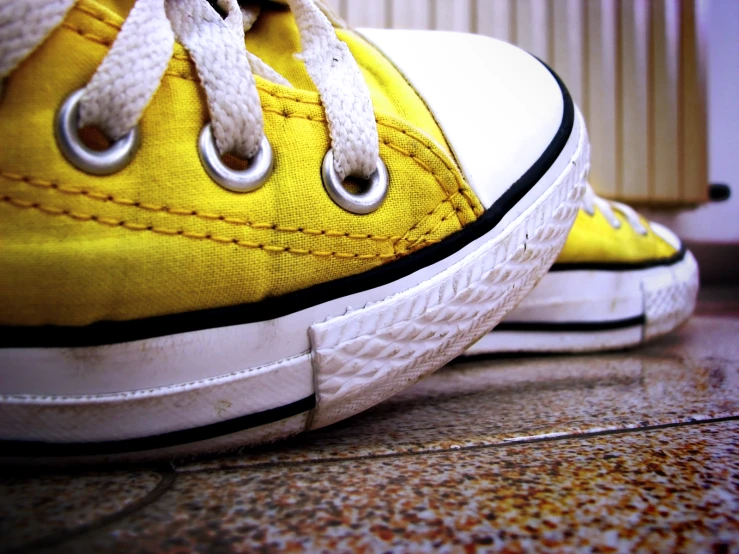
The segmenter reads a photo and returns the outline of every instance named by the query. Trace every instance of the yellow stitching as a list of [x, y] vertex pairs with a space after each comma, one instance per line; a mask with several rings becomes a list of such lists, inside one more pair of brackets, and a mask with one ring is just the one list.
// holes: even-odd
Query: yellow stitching
[[[121, 25], [117, 22], [106, 19], [100, 15], [82, 6], [75, 6], [74, 9], [83, 13], [102, 23], [106, 24], [116, 30], [117, 32], [121, 30]], [[73, 26], [65, 22], [63, 25], [68, 28], [87, 38], [108, 46], [111, 46], [113, 41], [92, 34], [82, 29]], [[173, 54], [172, 58], [183, 61], [191, 61], [188, 56]]]
[[459, 192], [453, 193], [446, 198], [440, 202], [420, 220], [413, 225], [401, 238], [403, 239], [407, 238], [409, 234], [420, 226], [440, 208], [447, 203], [450, 203], [452, 200]]
[[275, 223], [253, 223], [243, 219], [179, 208], [169, 208], [165, 206], [138, 202], [124, 198], [120, 198], [75, 187], [63, 186], [57, 183], [0, 171], [0, 177], [45, 189], [53, 189], [65, 194], [83, 196], [104, 202], [108, 202], [129, 207], [139, 208], [147, 211], [160, 212], [214, 221], [221, 221], [232, 224], [246, 226], [258, 230], [271, 230], [288, 233], [299, 233], [314, 236], [321, 236], [356, 239], [360, 240], [367, 239], [375, 241], [397, 241], [401, 236], [389, 236], [366, 234], [360, 234], [331, 230], [324, 230], [305, 228], [281, 226]]
[[[437, 230], [441, 224], [454, 215], [458, 216], [457, 217], [461, 229], [464, 225], [459, 217], [460, 209], [452, 205], [453, 211], [449, 214], [443, 217], [440, 222], [431, 229], [423, 234], [419, 239], [413, 242], [410, 248], [415, 249], [419, 245], [440, 242], [436, 239], [423, 239]], [[442, 206], [447, 203], [451, 203], [454, 197], [459, 194], [465, 195], [465, 191], [460, 188], [438, 204], [420, 220], [409, 229], [400, 240], [411, 240], [409, 236], [412, 232], [424, 223]], [[402, 253], [408, 252], [408, 249], [400, 251]], [[398, 240], [394, 243], [397, 247]]]
[[[482, 213], [479, 209], [475, 209], [474, 202], [467, 191], [463, 189], [463, 184], [448, 163], [425, 138], [412, 131], [406, 130], [376, 118], [378, 125], [400, 132], [421, 144], [433, 155], [438, 159], [451, 174], [458, 186], [458, 190], [436, 206], [431, 213], [444, 203], [449, 201], [454, 194], [461, 193], [473, 214], [477, 217]], [[447, 189], [436, 173], [416, 156], [385, 140], [384, 144], [401, 154], [413, 160], [426, 172], [433, 176], [439, 186], [444, 190]], [[112, 45], [112, 41], [84, 31], [64, 22], [65, 27], [85, 38], [109, 47]], [[263, 111], [273, 113], [285, 118], [299, 118], [319, 122], [325, 122], [325, 118], [307, 115], [290, 114], [282, 110], [263, 107]], [[301, 99], [287, 95], [281, 95], [266, 88], [258, 85], [258, 89], [272, 97], [291, 100], [296, 102], [321, 106], [320, 102]], [[328, 236], [343, 236], [351, 238], [368, 238], [374, 240], [391, 240], [396, 243], [401, 237], [386, 237], [376, 238], [371, 235], [361, 236], [335, 231], [339, 234]], [[197, 82], [198, 78], [166, 70], [166, 75]], [[98, 20], [118, 28], [115, 24], [100, 18], [95, 14], [81, 10]], [[249, 225], [243, 220], [238, 220], [234, 218], [226, 218], [222, 220], [232, 223]], [[190, 57], [174, 55], [173, 58], [191, 63]], [[292, 228], [283, 228], [271, 227], [275, 230], [293, 232]], [[405, 237], [422, 222], [418, 222], [406, 232]], [[189, 215], [179, 210], [171, 213], [178, 215]], [[97, 195], [89, 194], [91, 198], [99, 199]], [[213, 214], [207, 214], [202, 218], [207, 219]], [[130, 203], [121, 205], [136, 205], [135, 201]], [[135, 207], [149, 208], [145, 205], [139, 205]], [[221, 219], [220, 215], [214, 218]], [[264, 227], [251, 227], [256, 228], [266, 228]]]
[[297, 96], [293, 96], [285, 94], [281, 94], [270, 90], [266, 87], [262, 85], [257, 84], [257, 88], [267, 94], [273, 97], [283, 99], [291, 100], [298, 103], [311, 105], [322, 106], [321, 101], [315, 100], [303, 99]]
[[393, 129], [405, 135], [407, 135], [424, 146], [432, 155], [438, 159], [453, 176], [457, 184], [472, 212], [477, 216], [481, 215], [482, 211], [474, 209], [474, 200], [470, 197], [468, 192], [462, 188], [465, 183], [459, 179], [454, 171], [455, 167], [447, 163], [446, 157], [441, 155], [430, 141], [425, 137], [412, 130], [411, 131], [398, 127], [390, 122], [380, 121], [380, 118], [376, 118], [377, 123], [382, 126], [388, 128]]
[[74, 9], [90, 16], [96, 20], [106, 24], [118, 30], [121, 30], [121, 25], [117, 22], [103, 18], [102, 15], [98, 14], [83, 6], [75, 5]]
[[430, 142], [424, 136], [412, 131], [396, 126], [389, 122], [381, 122], [378, 120], [377, 122], [384, 126], [395, 130], [405, 135], [410, 135], [411, 138], [422, 144], [436, 157], [443, 163], [447, 170], [453, 171], [454, 167], [447, 163], [447, 160], [438, 153]]
[[93, 221], [97, 223], [113, 227], [120, 227], [134, 231], [149, 231], [167, 236], [182, 236], [190, 239], [211, 241], [220, 244], [232, 244], [242, 247], [257, 249], [278, 253], [286, 253], [302, 255], [311, 255], [316, 257], [346, 259], [358, 259], [363, 260], [376, 259], [385, 260], [398, 258], [399, 254], [367, 254], [326, 251], [314, 251], [274, 245], [270, 245], [242, 240], [235, 237], [228, 237], [188, 231], [162, 228], [97, 216], [92, 214], [83, 214], [24, 200], [16, 199], [6, 195], [0, 198], [4, 202], [19, 208], [32, 209], [51, 215], [68, 217], [77, 221]]
[[62, 26], [74, 32], [83, 38], [102, 45], [109, 47], [113, 44], [113, 40], [102, 37], [88, 32], [82, 29], [65, 22]]
[[[459, 181], [452, 168], [429, 143], [415, 133], [410, 133], [406, 130], [386, 122], [377, 121], [378, 124], [407, 135], [424, 146], [446, 167], [447, 171], [451, 172], [459, 185]], [[87, 32], [64, 22], [64, 27], [76, 33], [82, 37], [106, 46], [111, 46], [113, 41]], [[295, 96], [280, 94], [269, 90], [265, 87], [257, 85], [258, 89], [270, 96], [305, 104], [320, 106], [321, 102], [310, 100], [303, 100]], [[277, 114], [287, 118], [291, 117], [317, 121], [327, 121], [322, 117], [306, 116], [286, 113], [282, 110], [262, 107], [263, 111]], [[199, 83], [198, 77], [170, 71], [165, 71], [165, 75]], [[190, 57], [173, 55], [174, 59], [190, 62]], [[465, 191], [465, 199], [470, 206], [471, 211], [475, 212], [472, 202]], [[419, 162], [422, 168], [436, 177], [429, 167]], [[408, 153], [391, 146], [391, 147], [411, 158], [416, 158]], [[443, 186], [442, 182], [437, 179], [438, 183]]]
[[[64, 193], [86, 196], [101, 201], [108, 201], [116, 204], [144, 209], [150, 211], [157, 211], [209, 220], [220, 220], [228, 223], [247, 226], [260, 230], [272, 230], [313, 235], [324, 234], [328, 236], [375, 240], [382, 241], [389, 240], [395, 242], [404, 237], [394, 236], [360, 235], [338, 231], [305, 229], [290, 227], [282, 227], [274, 223], [252, 223], [245, 220], [213, 214], [199, 212], [182, 208], [168, 208], [164, 206], [142, 203], [127, 199], [119, 199], [112, 196], [73, 187], [62, 186], [53, 182], [40, 180], [25, 176], [0, 171], [0, 176], [35, 186], [54, 189]], [[389, 141], [384, 140], [383, 144], [412, 160], [435, 179], [441, 188], [446, 189], [437, 174], [417, 157], [396, 146]], [[456, 195], [462, 192], [469, 205], [469, 200], [464, 193], [464, 189], [460, 188], [438, 204], [428, 213], [427, 217]], [[303, 117], [298, 115], [285, 115], [280, 111], [264, 108], [264, 111], [275, 113], [283, 117]], [[421, 224], [425, 220], [420, 220], [403, 235], [406, 236]], [[470, 206], [473, 212], [476, 211]]]
[[269, 108], [263, 106], [262, 111], [276, 114], [286, 119], [294, 118], [303, 119], [316, 122], [324, 122], [327, 120], [321, 116], [305, 115], [295, 114], [287, 112], [283, 109], [279, 109]]
[[452, 205], [453, 211], [441, 218], [441, 219], [434, 227], [430, 229], [421, 236], [418, 240], [413, 243], [412, 247], [416, 245], [426, 243], [426, 238], [436, 232], [447, 220], [456, 215], [461, 229], [462, 224], [458, 216], [459, 209], [453, 206]]
[[485, 211], [480, 209], [475, 209], [473, 199], [469, 195], [468, 191], [464, 189], [460, 188], [460, 192], [464, 197], [468, 205], [475, 216], [478, 217]]
[[[81, 37], [90, 41], [109, 48], [114, 44], [114, 39], [107, 38], [93, 33], [81, 28], [65, 22], [61, 26], [77, 34]], [[173, 72], [167, 70], [164, 74], [196, 82], [200, 81], [197, 77]], [[188, 56], [184, 55], [173, 54], [171, 59], [187, 62], [191, 64], [192, 60]]]
[[442, 163], [448, 171], [453, 172], [456, 167], [452, 164], [447, 163], [448, 160], [437, 151], [434, 144], [427, 139], [424, 135], [420, 134], [415, 131], [402, 128], [395, 125], [391, 122], [385, 121], [379, 121], [386, 118], [381, 115], [380, 118], [376, 118], [377, 123], [383, 126], [399, 132], [404, 135], [406, 135], [423, 145], [428, 151]]
[[[439, 160], [452, 175], [457, 184], [460, 188], [462, 183], [451, 167], [447, 164], [445, 159], [434, 149], [432, 145], [416, 134], [383, 121], [377, 120], [377, 124], [387, 128], [393, 129], [411, 137], [415, 141], [421, 144]], [[112, 41], [87, 32], [64, 22], [63, 26], [84, 38], [108, 47], [112, 45]], [[291, 100], [300, 103], [321, 106], [320, 101], [305, 100], [287, 95], [282, 95], [269, 90], [265, 87], [257, 85], [259, 90], [272, 97]], [[311, 121], [326, 122], [325, 118], [307, 115], [308, 116], [287, 113], [283, 110], [279, 110], [263, 107], [263, 111], [277, 114], [285, 118], [299, 118]], [[385, 144], [412, 159], [427, 172], [431, 174], [442, 188], [446, 188], [435, 173], [415, 156], [396, 147], [387, 141]], [[200, 82], [196, 77], [175, 72], [171, 70], [166, 70], [165, 75], [195, 82]], [[482, 212], [474, 207], [474, 203], [468, 192], [464, 190], [463, 195], [473, 214], [479, 216]], [[191, 62], [190, 57], [173, 55], [174, 59]], [[94, 17], [94, 14], [89, 14]]]
[[[438, 159], [443, 163], [447, 170], [454, 174], [453, 168], [447, 163], [446, 159], [439, 154], [431, 143], [424, 137], [412, 131], [406, 130], [386, 122], [376, 121], [381, 125], [411, 136], [415, 140], [423, 145]], [[300, 103], [321, 106], [321, 102], [317, 100], [307, 100], [287, 94], [281, 94], [269, 90], [263, 86], [257, 85], [258, 89], [272, 97], [294, 101]], [[62, 25], [83, 37], [106, 46], [110, 47], [113, 41], [85, 31], [66, 22]], [[81, 6], [75, 6], [75, 9], [80, 11], [99, 21], [104, 23], [118, 30], [121, 28], [119, 24], [109, 20]], [[463, 194], [467, 203], [475, 215], [480, 215], [474, 207], [474, 201], [465, 190]], [[197, 82], [198, 78], [168, 71], [167, 75]], [[172, 58], [178, 60], [187, 62], [191, 64], [192, 60], [188, 56], [173, 54]], [[455, 181], [460, 184], [459, 180], [455, 174]]]
[[431, 175], [443, 191], [446, 192], [447, 189], [442, 182], [438, 175], [434, 172], [424, 163], [416, 156], [396, 146], [390, 142], [384, 139], [383, 144], [388, 147], [402, 155], [407, 157], [412, 160], [418, 165], [425, 171]]
[[[395, 130], [407, 135], [427, 148], [445, 167], [453, 176], [459, 187], [459, 180], [453, 170], [439, 154], [426, 142], [420, 137], [396, 126], [378, 120], [377, 123], [381, 126]], [[276, 114], [286, 118], [297, 118], [320, 122], [325, 122], [326, 118], [319, 116], [303, 115], [287, 113], [285, 110], [263, 107], [263, 111]], [[86, 32], [67, 23], [62, 25], [82, 37], [106, 46], [111, 46], [113, 41]], [[425, 164], [419, 160], [417, 156], [411, 154], [386, 141], [386, 145], [412, 159], [427, 172], [433, 176], [442, 188], [446, 188], [436, 174]], [[283, 99], [288, 99], [300, 103], [320, 106], [321, 103], [280, 94], [269, 90], [262, 86], [257, 86], [259, 90], [270, 96]], [[195, 77], [168, 70], [165, 75], [195, 82], [200, 81]], [[465, 198], [473, 212], [477, 214], [469, 197], [465, 193]], [[188, 57], [183, 59], [190, 61]], [[176, 60], [178, 56], [173, 56]]]

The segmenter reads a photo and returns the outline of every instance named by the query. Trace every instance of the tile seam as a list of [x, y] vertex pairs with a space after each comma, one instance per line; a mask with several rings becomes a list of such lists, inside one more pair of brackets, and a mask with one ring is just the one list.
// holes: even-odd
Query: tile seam
[[603, 436], [628, 434], [646, 431], [652, 431], [679, 427], [739, 421], [739, 414], [735, 415], [704, 419], [689, 419], [682, 421], [643, 426], [635, 426], [624, 428], [578, 433], [570, 433], [554, 436], [548, 436], [519, 439], [513, 439], [490, 444], [467, 446], [462, 446], [458, 448], [433, 449], [409, 452], [403, 452], [349, 457], [343, 458], [336, 457], [306, 460], [282, 462], [268, 462], [232, 467], [189, 469], [173, 467], [174, 471], [179, 474], [193, 474], [210, 473], [295, 467], [360, 461], [410, 457], [428, 455], [438, 455], [453, 452], [493, 449], [550, 442], [559, 442], [571, 440], [580, 440]]

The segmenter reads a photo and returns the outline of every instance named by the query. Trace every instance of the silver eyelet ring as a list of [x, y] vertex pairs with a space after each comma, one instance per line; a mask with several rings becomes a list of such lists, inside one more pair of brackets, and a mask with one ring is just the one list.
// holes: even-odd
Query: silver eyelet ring
[[199, 136], [198, 145], [200, 160], [209, 176], [222, 187], [233, 192], [247, 192], [255, 190], [262, 186], [271, 175], [274, 165], [274, 158], [271, 146], [267, 138], [263, 136], [258, 153], [249, 162], [249, 166], [243, 170], [236, 170], [227, 166], [222, 159], [215, 142], [210, 123], [204, 126]]
[[102, 151], [97, 151], [90, 148], [82, 141], [78, 133], [79, 115], [79, 103], [84, 93], [84, 89], [80, 89], [71, 94], [64, 102], [56, 115], [55, 124], [55, 134], [59, 148], [68, 161], [79, 169], [87, 173], [97, 175], [109, 175], [121, 170], [131, 162], [140, 144], [140, 136], [138, 127], [135, 127], [120, 139], [112, 143], [110, 147]]
[[333, 153], [330, 149], [324, 157], [321, 171], [323, 184], [329, 195], [336, 204], [347, 211], [358, 214], [368, 214], [379, 208], [386, 198], [388, 192], [389, 174], [386, 166], [382, 160], [378, 158], [376, 169], [366, 181], [366, 190], [359, 194], [353, 194], [347, 190], [335, 170]]

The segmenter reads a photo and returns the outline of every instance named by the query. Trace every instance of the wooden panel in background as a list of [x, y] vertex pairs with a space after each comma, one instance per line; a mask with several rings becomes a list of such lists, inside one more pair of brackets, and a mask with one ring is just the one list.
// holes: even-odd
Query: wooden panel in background
[[680, 20], [679, 5], [674, 2], [655, 1], [650, 4], [652, 12], [651, 16], [650, 103], [650, 142], [652, 146], [650, 163], [649, 190], [649, 198], [669, 198], [679, 191], [679, 88], [679, 54]]
[[354, 26], [358, 26], [375, 28], [388, 26], [389, 19], [385, 2], [376, 0], [372, 1], [362, 0], [344, 0], [345, 7], [346, 13], [341, 15]]
[[391, 23], [394, 28], [405, 29], [428, 29], [432, 28], [431, 21], [431, 7], [428, 0], [404, 0], [391, 2]]
[[552, 31], [549, 19], [550, 2], [546, 0], [516, 0], [516, 21], [517, 35], [516, 44], [548, 63], [550, 55], [549, 48], [550, 44], [549, 38]]
[[701, 181], [706, 184], [707, 164], [706, 146], [707, 142], [706, 93], [706, 59], [705, 36], [706, 15], [704, 3], [699, 0], [682, 0], [681, 4], [680, 47], [679, 111], [678, 118], [680, 130], [680, 139], [679, 172], [680, 178], [679, 191], [680, 199], [688, 202], [706, 199], [706, 187], [697, 191], [695, 184]]
[[442, 0], [434, 2], [436, 28], [442, 30], [469, 32], [473, 31], [471, 5], [471, 0]]
[[619, 29], [617, 5], [615, 0], [603, 0], [588, 3], [588, 33], [586, 45], [588, 50], [587, 83], [589, 110], [589, 118], [587, 122], [591, 143], [591, 181], [599, 192], [613, 196], [617, 192], [620, 181], [620, 167], [618, 162], [621, 157], [620, 126], [616, 124], [620, 117], [620, 100], [617, 94], [619, 88], [617, 51], [616, 47]]
[[617, 182], [617, 196], [645, 201], [649, 198], [649, 163], [651, 146], [650, 142], [649, 93], [649, 0], [621, 0], [619, 4], [620, 12], [619, 63], [620, 109], [620, 132], [618, 136], [621, 142], [620, 151], [622, 156], [618, 159], [620, 183]]
[[551, 4], [552, 30], [551, 53], [549, 59], [550, 63], [556, 70], [558, 74], [566, 84], [574, 100], [580, 107], [586, 119], [588, 119], [587, 76], [586, 19], [585, 4], [580, 0], [565, 0], [567, 5], [565, 9], [555, 8], [555, 0]]
[[565, 82], [586, 118], [592, 144], [592, 164], [591, 179], [598, 192], [606, 196], [637, 203], [668, 204], [692, 204], [706, 200], [707, 172], [704, 0], [327, 0], [352, 26], [390, 26], [398, 28], [433, 28], [480, 33], [518, 44], [551, 64]]
[[490, 0], [486, 1], [478, 1], [476, 11], [478, 20], [477, 24], [478, 32], [502, 40], [509, 42], [516, 42], [516, 0]]

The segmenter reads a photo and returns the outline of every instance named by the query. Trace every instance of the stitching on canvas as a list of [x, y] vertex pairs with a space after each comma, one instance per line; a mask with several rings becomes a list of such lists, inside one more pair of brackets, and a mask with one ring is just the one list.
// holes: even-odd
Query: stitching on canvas
[[[179, 236], [191, 239], [211, 241], [218, 244], [231, 245], [277, 253], [286, 253], [298, 255], [308, 255], [320, 258], [351, 259], [364, 260], [388, 260], [397, 258], [407, 252], [396, 252], [392, 254], [365, 254], [349, 252], [321, 251], [274, 245], [242, 240], [235, 237], [231, 237], [166, 228], [129, 222], [112, 218], [101, 217], [94, 214], [73, 211], [29, 201], [17, 199], [6, 195], [0, 197], [0, 201], [20, 209], [32, 209], [44, 214], [52, 216], [63, 216], [79, 222], [93, 222], [111, 227], [118, 227], [133, 231], [147, 231], [166, 236]], [[437, 240], [426, 240], [428, 244], [440, 242]]]

